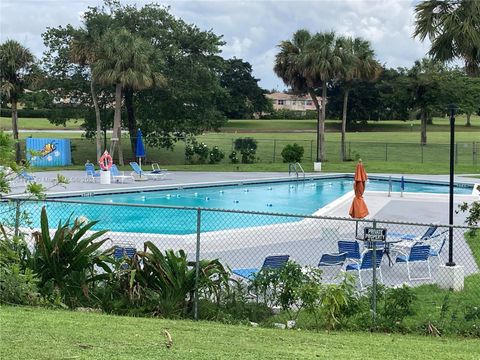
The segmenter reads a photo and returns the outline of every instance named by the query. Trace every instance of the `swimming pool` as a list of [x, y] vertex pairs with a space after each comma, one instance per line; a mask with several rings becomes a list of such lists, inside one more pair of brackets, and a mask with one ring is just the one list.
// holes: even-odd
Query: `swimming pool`
[[[99, 220], [98, 228], [106, 228], [113, 231], [143, 233], [180, 234], [196, 233], [197, 211], [180, 207], [205, 208], [297, 214], [312, 214], [319, 209], [352, 190], [353, 182], [352, 178], [324, 178], [304, 181], [289, 181], [240, 185], [198, 187], [189, 189], [161, 190], [102, 195], [87, 197], [71, 197], [67, 200], [80, 201], [88, 201], [88, 204], [61, 202], [46, 202], [50, 223], [55, 225], [61, 219], [67, 219], [70, 215], [74, 217], [83, 216], [90, 220]], [[273, 224], [301, 220], [297, 217], [271, 216], [208, 211], [202, 213], [201, 225], [202, 231], [213, 231]], [[448, 185], [433, 184], [405, 181], [405, 192], [436, 193], [448, 193]], [[388, 191], [388, 182], [383, 180], [369, 180], [366, 187], [368, 191]], [[25, 205], [31, 214], [38, 214], [43, 203], [29, 203]], [[472, 187], [455, 187], [455, 194], [471, 194]], [[393, 191], [400, 191], [400, 182], [393, 180]], [[38, 216], [31, 216], [34, 222]], [[154, 206], [165, 206], [160, 208]]]

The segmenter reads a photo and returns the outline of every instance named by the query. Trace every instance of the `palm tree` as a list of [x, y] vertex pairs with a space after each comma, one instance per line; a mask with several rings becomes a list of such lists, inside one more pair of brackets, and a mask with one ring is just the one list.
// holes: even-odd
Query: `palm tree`
[[92, 71], [94, 79], [100, 83], [115, 85], [115, 106], [113, 130], [110, 153], [114, 156], [115, 149], [118, 145], [119, 159], [120, 165], [123, 165], [123, 155], [121, 145], [121, 120], [122, 90], [126, 87], [131, 87], [135, 89], [143, 89], [148, 88], [160, 82], [161, 77], [152, 70], [150, 59], [150, 44], [144, 40], [128, 31], [127, 29], [123, 29], [110, 30], [102, 36], [101, 43], [97, 60], [92, 65]]
[[338, 41], [339, 50], [344, 52], [344, 65], [341, 70], [341, 77], [344, 87], [344, 94], [342, 118], [341, 139], [341, 152], [342, 160], [346, 161], [345, 143], [347, 116], [348, 99], [350, 91], [354, 82], [364, 80], [368, 81], [375, 80], [380, 75], [381, 65], [374, 58], [375, 54], [371, 46], [370, 42], [359, 38], [349, 38], [340, 38]]
[[[99, 41], [98, 37], [88, 33], [87, 31], [79, 31], [74, 38], [70, 46], [70, 56], [73, 62], [83, 66], [89, 66], [90, 70], [92, 74], [92, 65], [96, 61], [97, 53], [99, 45], [98, 41]], [[90, 79], [90, 90], [95, 112], [96, 124], [96, 148], [97, 162], [99, 161], [102, 153], [102, 133], [100, 111], [98, 100], [95, 89], [95, 81], [93, 75], [91, 74]]]
[[[317, 161], [322, 162], [326, 160], [325, 145], [325, 124], [327, 97], [327, 85], [340, 71], [345, 61], [343, 53], [339, 51], [337, 44], [337, 39], [334, 32], [318, 33], [312, 35], [306, 30], [299, 30], [293, 36], [292, 40], [282, 41], [279, 46], [281, 51], [276, 55], [274, 69], [275, 73], [289, 86], [296, 92], [303, 93], [308, 93], [311, 97], [317, 111]], [[322, 92], [321, 106], [317, 98], [317, 91], [321, 88]]]
[[423, 41], [428, 37], [431, 42], [431, 47], [429, 53], [435, 59], [444, 62], [452, 61], [457, 58], [462, 58], [465, 63], [465, 70], [468, 75], [474, 77], [480, 76], [480, 1], [472, 0], [426, 0], [417, 4], [415, 8], [416, 18], [414, 36], [418, 36]]
[[30, 51], [15, 40], [8, 40], [0, 45], [0, 63], [1, 85], [1, 91], [6, 94], [11, 105], [12, 127], [13, 136], [15, 140], [15, 158], [18, 164], [21, 160], [21, 156], [18, 129], [18, 114], [17, 109], [19, 97], [23, 92], [25, 88], [33, 83], [35, 79], [35, 59], [33, 55]]

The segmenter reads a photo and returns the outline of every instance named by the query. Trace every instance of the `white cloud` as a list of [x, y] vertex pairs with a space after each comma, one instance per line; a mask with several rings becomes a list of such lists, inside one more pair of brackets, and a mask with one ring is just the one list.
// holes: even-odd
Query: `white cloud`
[[[221, 1], [171, 1], [161, 2], [171, 6], [173, 14], [206, 30], [211, 29], [217, 34], [224, 35], [225, 45], [221, 54], [225, 57], [239, 57], [252, 64], [255, 77], [260, 78], [262, 86], [266, 88], [282, 87], [282, 83], [273, 72], [273, 63], [279, 42], [290, 38], [295, 31], [304, 27], [312, 32], [334, 30], [343, 35], [360, 36], [371, 41], [379, 60], [390, 67], [409, 66], [417, 59], [423, 56], [428, 49], [429, 43], [423, 44], [412, 38], [414, 20], [413, 13], [413, 3], [409, 0], [346, 0], [274, 1], [270, 0], [244, 1], [227, 0]], [[0, 5], [0, 25], [1, 41], [11, 38], [16, 39], [32, 49], [36, 55], [40, 56], [43, 50], [41, 35], [47, 26], [51, 27], [68, 24], [79, 25], [82, 12], [88, 7], [101, 4], [101, 0], [1, 0]], [[140, 6], [156, 0], [129, 0], [121, 2], [136, 3]]]

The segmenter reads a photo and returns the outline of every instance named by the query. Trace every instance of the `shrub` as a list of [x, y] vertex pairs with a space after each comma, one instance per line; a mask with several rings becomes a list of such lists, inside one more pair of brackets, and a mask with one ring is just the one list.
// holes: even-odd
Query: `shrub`
[[245, 164], [250, 164], [255, 162], [256, 158], [255, 156], [258, 144], [256, 140], [252, 138], [239, 138], [235, 140], [234, 145], [234, 149], [242, 155], [241, 162]]
[[[109, 251], [97, 252], [108, 239], [95, 241], [107, 232], [107, 230], [96, 232], [88, 236], [84, 236], [97, 222], [86, 223], [77, 219], [71, 223], [69, 219], [63, 223], [59, 223], [53, 238], [50, 234], [46, 209], [43, 207], [41, 213], [41, 231], [34, 232], [35, 247], [28, 265], [38, 274], [40, 291], [45, 295], [52, 294], [57, 291], [64, 297], [66, 304], [72, 307], [77, 306], [82, 300], [89, 299], [89, 289], [95, 281], [103, 280], [108, 278], [108, 274], [112, 270], [106, 265], [109, 261]], [[95, 266], [103, 269], [104, 273], [100, 274], [96, 273]]]
[[27, 268], [23, 271], [18, 264], [11, 264], [6, 266], [0, 266], [0, 303], [27, 305], [36, 305], [40, 298], [37, 287], [38, 279], [31, 269]]
[[239, 160], [237, 156], [237, 152], [236, 151], [232, 151], [229, 156], [229, 158], [233, 164], [235, 164], [239, 163]]
[[285, 146], [281, 153], [283, 160], [284, 163], [292, 163], [301, 162], [304, 154], [304, 148], [296, 143], [292, 144], [294, 145], [289, 144]]
[[204, 164], [207, 160], [209, 156], [210, 152], [209, 148], [204, 142], [198, 143], [196, 139], [192, 139], [186, 144], [185, 151], [185, 158], [187, 163], [194, 164]]
[[216, 164], [222, 161], [225, 156], [224, 152], [217, 147], [219, 146], [214, 146], [210, 152], [209, 161], [210, 164]]
[[[18, 114], [18, 118], [47, 118], [49, 117], [51, 113], [51, 109], [19, 109], [17, 110]], [[7, 108], [3, 108], [0, 110], [2, 118], [3, 117], [11, 117], [11, 109]]]

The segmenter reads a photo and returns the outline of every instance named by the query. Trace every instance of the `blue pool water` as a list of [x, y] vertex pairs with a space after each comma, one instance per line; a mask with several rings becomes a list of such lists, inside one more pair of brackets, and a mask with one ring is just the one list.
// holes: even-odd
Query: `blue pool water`
[[[211, 187], [104, 195], [90, 197], [68, 198], [72, 200], [87, 201], [91, 204], [76, 204], [64, 202], [46, 203], [49, 219], [53, 225], [61, 219], [67, 219], [72, 213], [74, 217], [84, 216], [90, 220], [100, 220], [98, 228], [106, 228], [114, 231], [148, 233], [179, 234], [195, 233], [197, 224], [197, 214], [195, 210], [170, 208], [136, 207], [115, 204], [154, 205], [181, 207], [193, 207], [298, 214], [311, 214], [353, 189], [353, 179], [337, 178], [297, 182], [260, 183], [260, 184]], [[300, 220], [301, 218], [204, 211], [202, 215], [201, 224], [202, 231], [211, 231], [255, 226]], [[448, 186], [422, 183], [405, 182], [405, 192], [438, 193], [448, 193]], [[388, 191], [388, 181], [369, 180], [366, 186], [367, 191]], [[26, 205], [31, 214], [38, 214], [43, 203], [31, 203]], [[455, 187], [455, 194], [471, 194], [471, 187]], [[400, 182], [393, 182], [393, 191], [400, 191]], [[31, 219], [35, 220], [38, 216], [33, 215]]]

